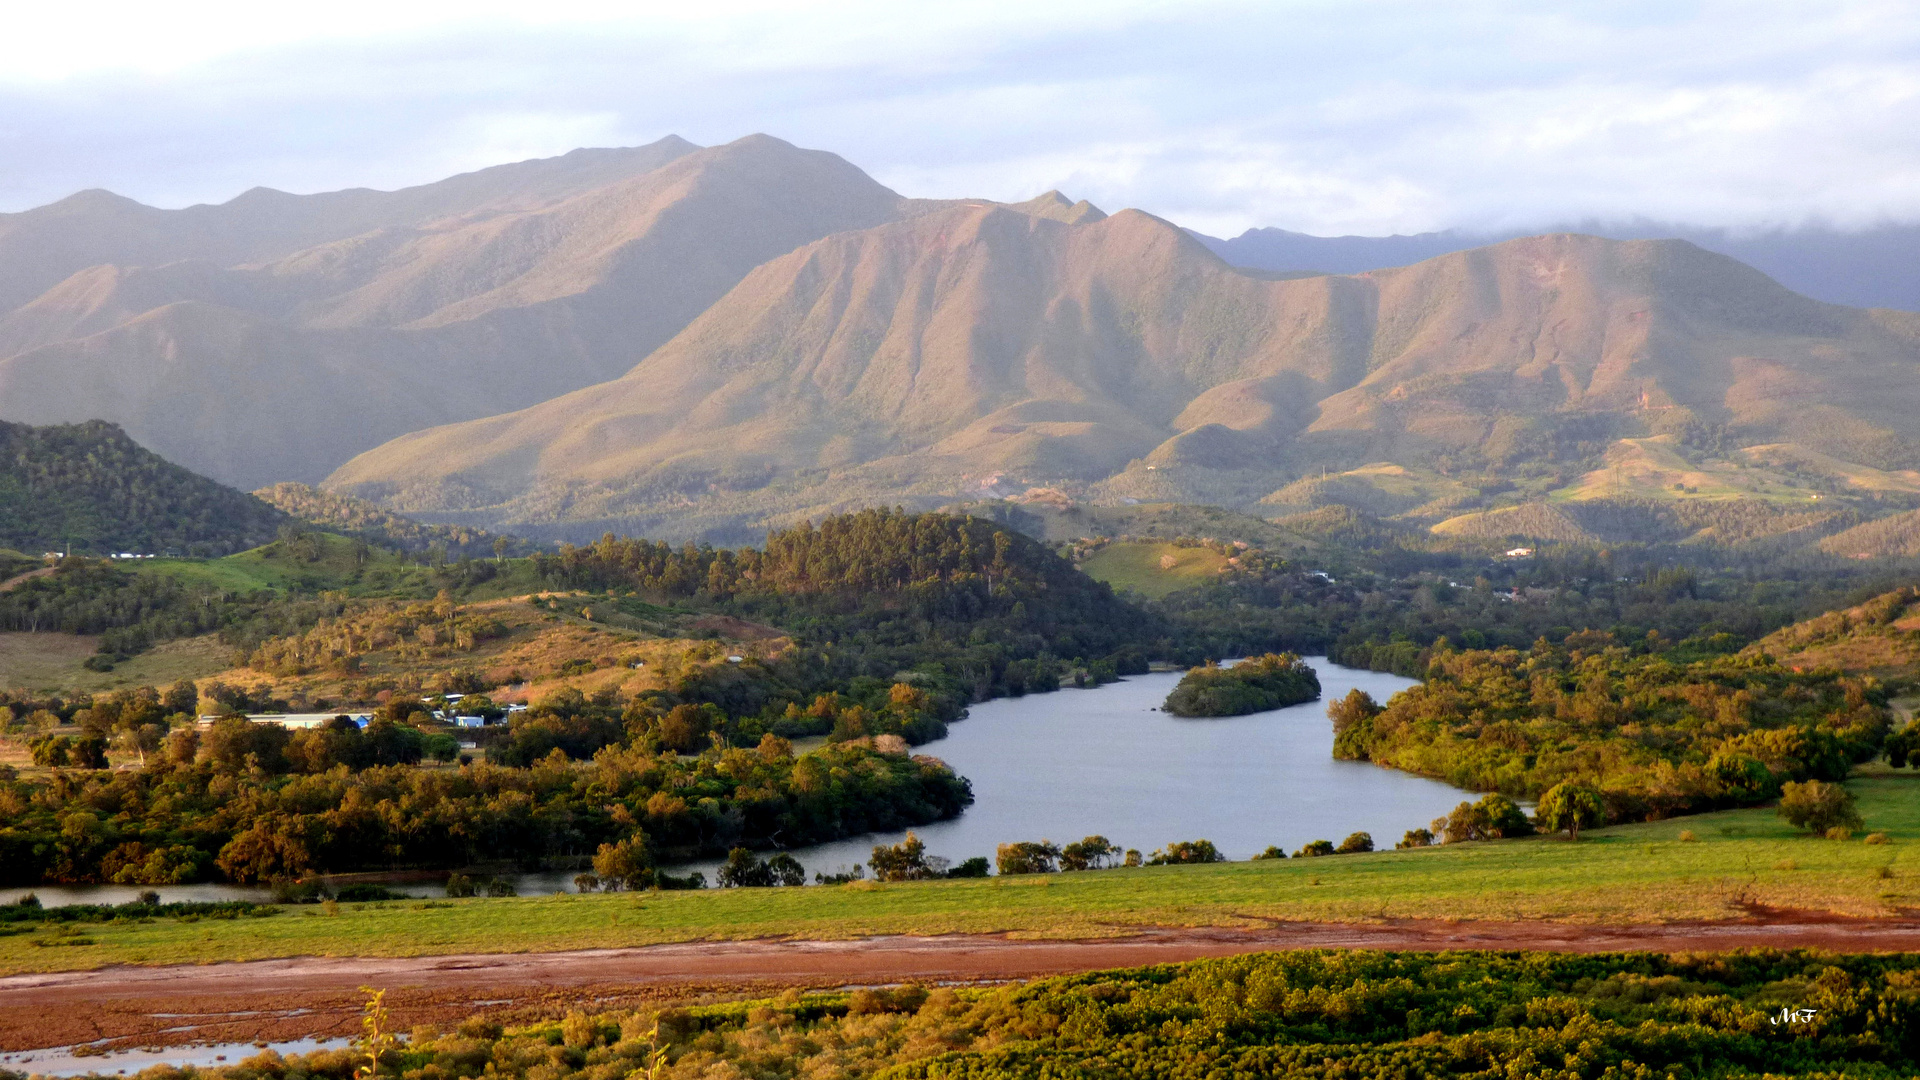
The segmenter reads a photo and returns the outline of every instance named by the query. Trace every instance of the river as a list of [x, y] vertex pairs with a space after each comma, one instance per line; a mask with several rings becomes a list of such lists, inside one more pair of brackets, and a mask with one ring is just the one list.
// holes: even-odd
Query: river
[[[1383, 703], [1415, 680], [1339, 666], [1313, 656], [1323, 698], [1299, 706], [1233, 718], [1180, 719], [1157, 710], [1181, 676], [1177, 671], [1136, 676], [1099, 688], [1000, 699], [976, 705], [945, 737], [915, 750], [941, 758], [972, 783], [976, 803], [958, 818], [915, 829], [932, 854], [958, 862], [974, 855], [992, 858], [1000, 842], [1047, 839], [1063, 844], [1095, 833], [1145, 853], [1174, 841], [1208, 838], [1230, 859], [1246, 859], [1273, 844], [1291, 852], [1315, 838], [1337, 842], [1356, 830], [1371, 833], [1377, 846], [1391, 847], [1407, 829], [1425, 825], [1471, 795], [1444, 784], [1375, 766], [1334, 760], [1326, 704], [1357, 686]], [[866, 836], [794, 851], [809, 872], [830, 872], [865, 862], [875, 845], [904, 839], [902, 831]], [[93, 886], [34, 889], [46, 904], [130, 901], [139, 887]], [[265, 898], [264, 890], [215, 885], [156, 887], [164, 899]], [[522, 896], [571, 890], [574, 872], [520, 875], [514, 880]], [[693, 864], [712, 882], [715, 862]], [[401, 891], [425, 895], [439, 890], [411, 885]], [[5, 889], [0, 902], [30, 890]]]

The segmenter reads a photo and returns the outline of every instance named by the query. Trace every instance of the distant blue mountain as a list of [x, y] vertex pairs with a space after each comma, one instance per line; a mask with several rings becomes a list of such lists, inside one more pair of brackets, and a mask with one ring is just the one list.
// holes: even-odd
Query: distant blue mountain
[[1555, 232], [1577, 232], [1617, 239], [1682, 239], [1749, 264], [1803, 295], [1838, 304], [1920, 311], [1920, 225], [1887, 225], [1854, 232], [1817, 228], [1745, 233], [1637, 221], [1626, 225], [1593, 223], [1502, 233], [1473, 233], [1455, 230], [1411, 235], [1321, 237], [1274, 228], [1251, 229], [1230, 240], [1193, 233], [1204, 244], [1233, 265], [1278, 272], [1318, 271], [1345, 274], [1409, 264], [1454, 251], [1482, 246], [1525, 235]]

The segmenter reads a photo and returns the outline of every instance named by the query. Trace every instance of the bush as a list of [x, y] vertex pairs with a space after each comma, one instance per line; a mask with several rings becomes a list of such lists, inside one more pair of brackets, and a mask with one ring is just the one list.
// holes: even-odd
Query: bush
[[1308, 858], [1330, 856], [1336, 854], [1335, 847], [1331, 841], [1322, 839], [1310, 842], [1294, 853], [1294, 858]]
[[1108, 841], [1104, 836], [1094, 835], [1062, 848], [1060, 860], [1062, 871], [1079, 871], [1103, 869], [1115, 863], [1122, 853], [1122, 849]]
[[1335, 850], [1336, 854], [1365, 853], [1374, 851], [1374, 842], [1370, 834], [1365, 832], [1355, 832], [1344, 839]]
[[1279, 859], [1285, 859], [1287, 856], [1284, 850], [1277, 846], [1270, 845], [1263, 851], [1253, 857], [1253, 861], [1257, 861]]
[[875, 880], [892, 882], [930, 879], [943, 876], [945, 860], [934, 860], [927, 856], [925, 846], [915, 833], [909, 831], [904, 841], [893, 846], [875, 845], [869, 864], [873, 868]]
[[1415, 849], [1433, 846], [1436, 842], [1434, 833], [1430, 830], [1425, 828], [1417, 828], [1405, 832], [1401, 841], [1396, 845], [1396, 849], [1401, 850]]
[[1147, 860], [1147, 865], [1182, 865], [1215, 863], [1228, 861], [1209, 840], [1200, 839], [1191, 841], [1176, 842], [1154, 852]]
[[1431, 830], [1441, 836], [1446, 843], [1495, 839], [1530, 835], [1534, 830], [1525, 815], [1512, 800], [1501, 794], [1495, 793], [1484, 796], [1476, 803], [1461, 802], [1448, 816], [1434, 820]]
[[1061, 849], [1044, 838], [1040, 843], [1022, 842], [999, 845], [996, 852], [997, 872], [1002, 875], [1009, 875], [1057, 872]]
[[735, 848], [730, 851], [726, 862], [717, 873], [717, 884], [723, 888], [792, 886], [804, 885], [806, 878], [804, 868], [792, 855], [781, 851], [765, 861], [757, 857], [747, 848]]
[[1837, 828], [1856, 830], [1864, 826], [1856, 809], [1854, 795], [1841, 785], [1817, 780], [1810, 780], [1803, 783], [1790, 782], [1784, 785], [1777, 814], [1794, 827], [1807, 830], [1817, 835], [1827, 835]]
[[968, 859], [948, 869], [945, 875], [949, 878], [984, 878], [990, 875], [991, 865], [989, 860], [983, 856], [976, 856]]

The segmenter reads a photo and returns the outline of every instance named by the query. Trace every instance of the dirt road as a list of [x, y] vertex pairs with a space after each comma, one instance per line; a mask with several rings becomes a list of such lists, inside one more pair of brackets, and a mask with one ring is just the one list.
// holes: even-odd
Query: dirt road
[[993, 936], [891, 937], [849, 941], [767, 941], [689, 944], [537, 954], [463, 955], [395, 959], [309, 958], [168, 967], [117, 967], [95, 971], [0, 978], [0, 1052], [104, 1040], [125, 1047], [193, 1042], [252, 1042], [354, 1034], [363, 984], [386, 988], [401, 1024], [450, 1023], [479, 1011], [526, 1018], [588, 1001], [601, 1010], [653, 1000], [803, 987], [822, 988], [909, 981], [973, 983], [1263, 951], [1306, 948], [1437, 949], [1517, 949], [1563, 951], [1714, 951], [1758, 947], [1806, 947], [1849, 952], [1920, 950], [1920, 920], [1851, 920], [1811, 914], [1757, 911], [1748, 921], [1640, 926], [1421, 921], [1357, 924], [1278, 923], [1258, 930], [1168, 929], [1099, 941], [1032, 941]]

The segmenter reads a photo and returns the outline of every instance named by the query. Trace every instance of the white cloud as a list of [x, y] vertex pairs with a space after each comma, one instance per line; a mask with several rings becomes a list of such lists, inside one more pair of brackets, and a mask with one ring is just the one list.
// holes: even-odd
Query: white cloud
[[1054, 185], [1113, 209], [1132, 205], [1220, 234], [1259, 224], [1330, 233], [1516, 226], [1590, 218], [1653, 217], [1722, 225], [1920, 218], [1920, 24], [1907, 4], [1879, 0], [1530, 3], [1297, 0], [1282, 3], [786, 4], [722, 0], [700, 4], [340, 1], [332, 4], [41, 5], [0, 47], [0, 207], [16, 209], [96, 185], [165, 205], [228, 197], [257, 182], [297, 190], [423, 182], [452, 171], [589, 144], [641, 143], [672, 131], [708, 143], [759, 130], [838, 152], [909, 195], [1026, 197]]

